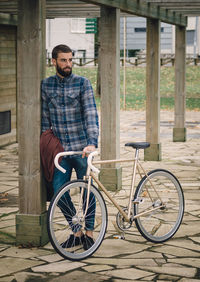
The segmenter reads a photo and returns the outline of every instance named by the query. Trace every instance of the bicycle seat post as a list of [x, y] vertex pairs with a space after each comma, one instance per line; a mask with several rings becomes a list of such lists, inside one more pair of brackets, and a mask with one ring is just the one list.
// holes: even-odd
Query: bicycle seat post
[[133, 196], [135, 183], [136, 175], [137, 164], [139, 157], [139, 148], [135, 148], [135, 155], [133, 171], [132, 180], [130, 194], [129, 200], [128, 213], [128, 217], [130, 218], [131, 213], [132, 203]]
[[139, 157], [139, 148], [136, 148], [135, 151], [135, 160], [138, 161]]

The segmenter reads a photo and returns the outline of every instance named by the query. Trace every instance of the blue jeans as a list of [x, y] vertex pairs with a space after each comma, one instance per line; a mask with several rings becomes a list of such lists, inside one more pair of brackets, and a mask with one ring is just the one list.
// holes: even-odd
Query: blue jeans
[[[66, 182], [70, 181], [73, 169], [75, 169], [77, 179], [82, 179], [86, 175], [87, 167], [87, 157], [84, 158], [80, 155], [74, 155], [63, 158], [60, 164], [65, 170], [66, 168], [66, 173], [64, 174], [59, 170], [55, 167], [53, 179], [52, 185], [53, 183], [54, 193], [56, 193]], [[58, 203], [59, 208], [60, 208], [68, 222], [71, 228], [74, 233], [79, 231], [82, 226], [78, 224], [74, 225], [72, 222], [72, 218], [76, 213], [76, 211], [68, 191], [61, 198]], [[95, 214], [96, 204], [94, 193], [90, 193], [89, 200], [89, 205], [86, 216], [85, 223], [85, 229], [93, 231], [94, 227]], [[84, 191], [83, 198], [83, 203], [87, 202], [86, 201], [86, 191]], [[84, 203], [83, 205], [83, 210], [85, 210]]]

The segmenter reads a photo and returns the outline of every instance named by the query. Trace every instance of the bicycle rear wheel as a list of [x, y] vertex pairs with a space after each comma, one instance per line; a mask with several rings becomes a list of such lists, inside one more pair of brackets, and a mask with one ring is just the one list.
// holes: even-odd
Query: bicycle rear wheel
[[[98, 248], [101, 244], [104, 238], [107, 226], [107, 209], [103, 197], [94, 185], [91, 185], [89, 197], [89, 204], [87, 209], [86, 206], [88, 191], [88, 185], [86, 181], [76, 180], [70, 182], [63, 186], [53, 198], [48, 209], [48, 216], [47, 227], [50, 241], [55, 250], [63, 257], [72, 260], [79, 260], [84, 259], [92, 255]], [[84, 241], [86, 237], [77, 245], [74, 241], [71, 247], [62, 244], [74, 233], [81, 230], [84, 234], [84, 229], [89, 230], [93, 229], [94, 244], [88, 249], [84, 249]], [[84, 218], [85, 210], [87, 211]]]
[[[138, 185], [134, 196], [134, 200], [139, 199], [139, 204], [134, 204], [134, 215], [137, 215], [141, 213], [141, 216], [135, 219], [136, 225], [142, 236], [148, 240], [155, 243], [160, 243], [165, 241], [172, 237], [177, 231], [182, 221], [183, 216], [184, 212], [184, 197], [182, 189], [180, 184], [176, 177], [173, 174], [166, 170], [160, 169], [149, 171], [148, 176], [144, 176]], [[149, 211], [149, 213], [145, 212]]]

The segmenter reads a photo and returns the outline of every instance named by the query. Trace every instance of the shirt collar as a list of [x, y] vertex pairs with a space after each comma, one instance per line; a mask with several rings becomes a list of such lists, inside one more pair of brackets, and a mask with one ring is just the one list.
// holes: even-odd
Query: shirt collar
[[56, 76], [55, 76], [57, 80], [59, 83], [63, 83], [68, 81], [72, 78], [73, 74], [72, 74], [69, 76], [62, 78], [56, 74]]

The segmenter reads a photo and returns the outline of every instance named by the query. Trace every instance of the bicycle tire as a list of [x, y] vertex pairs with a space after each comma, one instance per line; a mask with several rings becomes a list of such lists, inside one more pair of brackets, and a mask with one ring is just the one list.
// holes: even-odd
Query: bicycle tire
[[[86, 196], [88, 189], [87, 182], [82, 180], [75, 180], [65, 184], [54, 196], [51, 202], [48, 210], [47, 227], [49, 238], [52, 245], [56, 252], [66, 259], [74, 261], [78, 261], [86, 258], [90, 256], [98, 249], [102, 242], [104, 238], [107, 227], [107, 210], [104, 199], [101, 194], [96, 187], [92, 183], [90, 191], [90, 197], [91, 197], [85, 218], [83, 222], [80, 222], [80, 220], [83, 215], [84, 211], [84, 207], [86, 200]], [[88, 250], [84, 250], [83, 245], [75, 246], [68, 248], [62, 247], [63, 242], [67, 240], [71, 234], [73, 234], [72, 230], [76, 226], [81, 226], [81, 230], [84, 231], [85, 226], [93, 220], [90, 216], [95, 213], [94, 228], [93, 233], [94, 239], [94, 243]], [[85, 195], [85, 199], [83, 199], [81, 205], [80, 194], [81, 191], [84, 191]], [[73, 203], [73, 208], [71, 207], [71, 203]]]
[[[153, 207], [158, 207], [158, 209], [148, 214], [143, 214], [143, 216], [137, 217], [135, 220], [136, 226], [143, 237], [152, 242], [157, 243], [161, 243], [166, 241], [172, 237], [176, 233], [180, 226], [184, 213], [184, 196], [181, 185], [176, 177], [170, 172], [166, 170], [162, 169], [158, 169], [148, 172], [148, 177], [144, 176], [141, 180], [138, 185], [134, 196], [134, 200], [140, 199], [140, 204], [134, 204], [134, 215], [144, 212]], [[151, 181], [159, 194], [164, 204], [160, 209], [159, 207], [162, 203], [149, 182]]]

